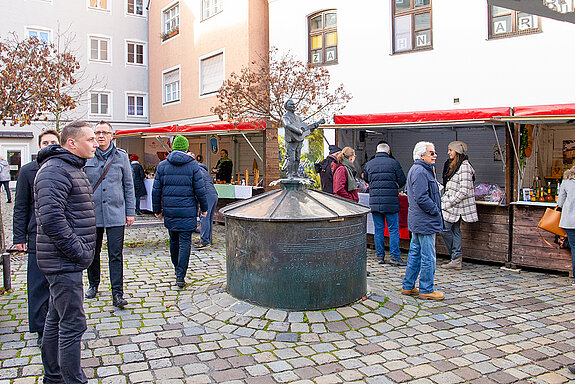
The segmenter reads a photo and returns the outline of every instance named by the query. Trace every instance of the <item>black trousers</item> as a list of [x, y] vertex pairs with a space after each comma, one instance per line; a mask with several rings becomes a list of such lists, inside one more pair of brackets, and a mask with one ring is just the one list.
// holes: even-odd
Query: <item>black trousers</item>
[[88, 278], [90, 286], [98, 287], [100, 280], [100, 274], [101, 270], [100, 261], [100, 255], [102, 246], [104, 231], [106, 231], [109, 263], [109, 273], [113, 296], [117, 294], [123, 295], [123, 256], [124, 226], [118, 226], [116, 227], [97, 227], [97, 233], [96, 246], [94, 258], [92, 263], [88, 269]]
[[50, 298], [49, 284], [45, 276], [38, 266], [35, 252], [28, 252], [27, 284], [28, 306], [29, 330], [32, 333], [42, 333], [44, 329], [44, 325], [48, 310], [49, 296]]
[[44, 384], [61, 383], [88, 383], [81, 366], [81, 339], [87, 328], [85, 313], [83, 307], [83, 290], [82, 271], [47, 275], [50, 286], [50, 304], [45, 326], [42, 347], [42, 360], [44, 368]]
[[7, 195], [7, 201], [10, 202], [11, 202], [11, 194], [9, 184], [10, 181], [0, 181], [0, 185], [3, 185]]

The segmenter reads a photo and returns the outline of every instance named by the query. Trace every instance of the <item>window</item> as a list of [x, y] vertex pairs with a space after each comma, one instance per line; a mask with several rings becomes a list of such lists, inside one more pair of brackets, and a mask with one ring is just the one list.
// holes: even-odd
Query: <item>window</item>
[[89, 7], [92, 8], [104, 10], [109, 10], [108, 5], [108, 0], [89, 0]]
[[224, 80], [224, 57], [223, 52], [212, 56], [200, 59], [200, 95], [203, 95], [216, 92], [220, 89]]
[[141, 117], [145, 116], [144, 109], [144, 95], [127, 95], [127, 112], [128, 116], [137, 117]]
[[50, 42], [50, 32], [51, 31], [32, 28], [28, 28], [27, 31], [27, 36], [30, 37], [35, 37], [47, 44], [51, 43]]
[[323, 64], [333, 64], [337, 63], [337, 15], [335, 10], [327, 10], [313, 15], [308, 19], [309, 31], [309, 62], [320, 65]]
[[180, 68], [163, 73], [164, 95], [164, 103], [169, 103], [181, 100], [180, 99]]
[[393, 19], [393, 53], [413, 51], [432, 48], [432, 33], [431, 0], [394, 0]]
[[175, 35], [179, 34], [179, 4], [175, 4], [175, 5], [169, 8], [163, 12], [163, 32], [162, 39], [165, 40], [170, 38]]
[[90, 59], [94, 61], [100, 61], [109, 62], [109, 39], [96, 37], [90, 37]]
[[222, 0], [202, 0], [202, 20], [208, 19], [209, 18], [222, 11], [223, 9]]
[[489, 6], [489, 38], [495, 38], [516, 36], [526, 34], [541, 32], [540, 21], [540, 17], [522, 12], [494, 6]]
[[143, 0], [127, 0], [127, 13], [129, 14], [142, 16], [143, 14]]
[[127, 63], [133, 64], [144, 65], [144, 44], [132, 42], [127, 42]]
[[90, 113], [93, 115], [110, 115], [110, 107], [109, 109], [110, 101], [110, 95], [107, 93], [91, 93], [91, 102]]

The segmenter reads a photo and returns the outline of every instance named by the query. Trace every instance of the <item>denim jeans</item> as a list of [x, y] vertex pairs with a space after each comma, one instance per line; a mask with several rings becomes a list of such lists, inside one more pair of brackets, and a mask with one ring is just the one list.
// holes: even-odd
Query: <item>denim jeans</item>
[[140, 205], [141, 201], [141, 197], [139, 196], [135, 196], [135, 212], [136, 214], [141, 213]]
[[436, 262], [436, 257], [435, 242], [436, 234], [431, 234], [427, 235], [412, 233], [412, 237], [407, 262], [406, 272], [403, 281], [403, 289], [412, 290], [415, 286], [415, 282], [419, 275], [419, 292], [427, 294], [434, 292], [434, 277]]
[[103, 241], [104, 229], [107, 236], [107, 242], [109, 265], [109, 269], [110, 281], [113, 295], [119, 294], [123, 296], [123, 256], [124, 226], [117, 226], [115, 227], [97, 227], [96, 234], [97, 234], [96, 243], [96, 248], [94, 258], [88, 269], [88, 278], [90, 286], [98, 287], [100, 280], [100, 255]]
[[218, 199], [217, 195], [207, 195], [208, 203], [208, 208], [206, 217], [200, 217], [201, 230], [201, 234], [200, 239], [201, 243], [206, 244], [212, 244], [212, 237], [213, 219]]
[[444, 240], [447, 250], [451, 257], [451, 260], [455, 260], [462, 257], [462, 234], [460, 228], [461, 218], [457, 222], [453, 223], [448, 222], [444, 220], [444, 228], [441, 234]]
[[572, 264], [572, 271], [574, 278], [575, 276], [575, 229], [564, 229], [567, 234], [567, 237], [571, 248]]
[[191, 243], [192, 231], [175, 231], [169, 230], [170, 246], [170, 254], [172, 262], [175, 268], [176, 278], [178, 280], [182, 280], [185, 278], [189, 262], [191, 247]]
[[28, 252], [27, 284], [29, 331], [32, 333], [43, 333], [46, 318], [48, 310], [50, 295], [49, 284], [44, 274], [39, 268], [37, 262], [36, 254], [34, 248], [34, 252]]
[[41, 354], [44, 368], [44, 383], [87, 383], [87, 379], [81, 367], [81, 342], [82, 336], [87, 329], [86, 318], [83, 307], [83, 291], [82, 272], [71, 272], [69, 273], [53, 274], [45, 276], [50, 285], [50, 300], [48, 313], [45, 324]]
[[389, 241], [390, 249], [390, 254], [392, 258], [400, 258], [401, 253], [399, 247], [400, 238], [399, 235], [399, 213], [388, 213], [372, 212], [372, 214], [375, 230], [374, 239], [376, 250], [376, 256], [383, 259], [385, 257], [384, 234], [386, 223], [389, 232], [390, 242]]

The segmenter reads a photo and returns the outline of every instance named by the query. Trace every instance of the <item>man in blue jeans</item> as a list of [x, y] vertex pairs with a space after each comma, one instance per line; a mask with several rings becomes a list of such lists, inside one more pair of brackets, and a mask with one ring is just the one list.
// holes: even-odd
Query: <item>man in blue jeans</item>
[[377, 147], [376, 156], [365, 165], [363, 173], [363, 178], [369, 185], [370, 206], [375, 228], [374, 238], [378, 262], [383, 265], [385, 256], [384, 235], [386, 222], [389, 233], [390, 241], [390, 258], [389, 263], [393, 265], [404, 266], [407, 264], [401, 259], [399, 245], [400, 240], [399, 233], [399, 210], [400, 210], [398, 193], [400, 188], [403, 188], [406, 182], [406, 178], [399, 162], [389, 156], [390, 148], [387, 143], [380, 143]]
[[153, 212], [157, 218], [164, 218], [164, 226], [169, 230], [171, 260], [175, 268], [176, 284], [179, 288], [185, 288], [185, 278], [189, 262], [192, 232], [197, 226], [197, 205], [199, 201], [201, 212], [201, 217], [206, 217], [208, 208], [208, 202], [204, 180], [198, 164], [192, 155], [187, 153], [189, 145], [188, 139], [181, 135], [177, 135], [172, 144], [173, 151], [157, 166], [152, 193]]
[[[435, 237], [437, 233], [442, 231], [443, 223], [441, 212], [441, 202], [439, 190], [439, 184], [436, 179], [434, 166], [437, 156], [433, 143], [428, 142], [418, 142], [414, 148], [413, 155], [414, 163], [407, 175], [406, 190], [409, 204], [408, 217], [408, 227], [412, 235], [405, 276], [403, 280], [402, 295], [417, 296], [421, 299], [442, 300], [445, 294], [434, 290], [434, 277], [436, 262]], [[419, 289], [414, 285], [419, 275]]]
[[82, 169], [87, 159], [93, 157], [98, 146], [94, 133], [88, 123], [76, 121], [63, 128], [61, 135], [62, 146], [55, 144], [42, 149], [38, 155], [38, 163], [42, 165], [34, 181], [35, 214], [37, 223], [36, 253], [38, 266], [48, 279], [50, 294], [48, 314], [45, 323], [41, 353], [44, 370], [44, 384], [65, 383], [88, 383], [81, 366], [81, 339], [87, 327], [85, 313], [83, 307], [83, 292], [82, 271], [90, 265], [93, 259], [96, 240], [96, 221], [91, 185]]

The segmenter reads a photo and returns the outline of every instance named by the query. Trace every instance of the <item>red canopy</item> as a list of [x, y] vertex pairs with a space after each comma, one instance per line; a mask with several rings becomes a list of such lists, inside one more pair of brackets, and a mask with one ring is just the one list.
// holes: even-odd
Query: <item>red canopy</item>
[[404, 112], [360, 115], [335, 115], [334, 120], [335, 124], [387, 124], [410, 123], [437, 122], [472, 120], [482, 120], [491, 119], [500, 116], [510, 116], [510, 108], [506, 107], [499, 107], [497, 108], [463, 109]]
[[513, 116], [552, 116], [571, 115], [575, 115], [575, 104], [556, 104], [554, 105], [544, 105], [526, 106], [522, 106], [514, 107], [514, 112]]
[[220, 122], [207, 123], [190, 125], [173, 125], [157, 127], [138, 128], [119, 130], [116, 131], [115, 136], [149, 135], [171, 135], [191, 133], [199, 134], [204, 133], [217, 133], [238, 131], [265, 130], [265, 122], [263, 121], [243, 123], [234, 128], [233, 124], [222, 121]]

